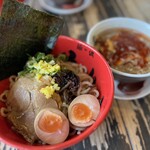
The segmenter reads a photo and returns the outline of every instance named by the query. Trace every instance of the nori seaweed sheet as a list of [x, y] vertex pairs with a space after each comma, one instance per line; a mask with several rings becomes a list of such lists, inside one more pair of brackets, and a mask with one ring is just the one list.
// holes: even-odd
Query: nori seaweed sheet
[[17, 0], [4, 0], [3, 3], [3, 7], [2, 12], [0, 18], [0, 80], [17, 73], [18, 71], [22, 70], [24, 65], [28, 58], [28, 55], [34, 55], [37, 51], [48, 53], [50, 52], [50, 49], [52, 49], [58, 37], [61, 33], [63, 26], [64, 22], [62, 18], [61, 17], [50, 14], [36, 10], [27, 5], [24, 4], [16, 1]]

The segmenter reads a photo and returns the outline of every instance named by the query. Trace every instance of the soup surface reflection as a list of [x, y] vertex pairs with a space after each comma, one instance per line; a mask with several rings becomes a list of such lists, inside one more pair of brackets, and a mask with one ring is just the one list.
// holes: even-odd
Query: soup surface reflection
[[150, 40], [147, 36], [136, 31], [122, 28], [114, 28], [116, 29], [112, 29], [105, 31], [94, 37], [94, 43], [95, 47], [105, 58], [111, 67], [117, 70], [128, 73], [135, 74], [142, 74], [150, 72]]

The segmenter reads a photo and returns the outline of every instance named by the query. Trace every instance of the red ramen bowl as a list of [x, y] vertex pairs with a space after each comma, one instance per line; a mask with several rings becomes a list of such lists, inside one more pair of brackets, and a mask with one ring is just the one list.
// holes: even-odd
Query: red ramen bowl
[[[104, 120], [109, 112], [110, 109], [113, 101], [114, 91], [114, 82], [112, 73], [107, 63], [100, 53], [99, 53], [93, 48], [87, 44], [78, 40], [70, 38], [70, 37], [63, 36], [59, 36], [59, 37], [53, 50], [52, 49], [52, 54], [57, 55], [61, 53], [63, 53], [67, 54], [70, 58], [78, 63], [86, 66], [88, 70], [88, 74], [89, 72], [95, 80], [96, 85], [100, 93], [100, 95], [99, 99], [103, 99], [100, 106], [100, 113], [96, 121], [90, 126], [80, 134], [67, 139], [67, 140], [62, 143], [53, 145], [31, 145], [24, 140], [21, 135], [19, 135], [14, 131], [11, 129], [10, 125], [4, 117], [0, 116], [0, 122], [1, 126], [0, 131], [0, 141], [1, 141], [13, 147], [20, 149], [41, 150], [55, 150], [62, 149], [73, 146], [75, 144], [81, 141], [87, 137], [93, 132], [97, 129]], [[9, 84], [8, 78], [4, 80], [0, 81], [0, 93], [1, 93], [8, 88]], [[5, 105], [1, 101], [0, 105], [1, 107]]]

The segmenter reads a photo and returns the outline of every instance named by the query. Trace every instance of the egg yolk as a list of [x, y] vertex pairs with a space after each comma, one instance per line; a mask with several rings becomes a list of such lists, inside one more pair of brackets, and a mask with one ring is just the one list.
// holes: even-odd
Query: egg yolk
[[89, 122], [91, 120], [92, 116], [92, 112], [87, 105], [86, 105], [82, 103], [79, 103], [75, 104], [72, 108], [72, 115], [75, 120], [79, 122], [77, 123], [82, 123]]
[[58, 115], [51, 112], [45, 112], [41, 117], [38, 124], [40, 129], [43, 131], [50, 133], [56, 132], [61, 129], [63, 124], [63, 120], [62, 120], [61, 116]]

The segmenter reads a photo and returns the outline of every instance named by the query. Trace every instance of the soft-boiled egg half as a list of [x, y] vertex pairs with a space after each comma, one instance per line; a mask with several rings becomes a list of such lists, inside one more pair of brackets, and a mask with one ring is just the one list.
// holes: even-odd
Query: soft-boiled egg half
[[81, 95], [75, 98], [70, 104], [68, 110], [68, 116], [69, 120], [74, 126], [81, 127], [85, 127], [89, 126], [93, 124], [97, 118], [100, 112], [100, 104], [98, 99], [94, 96], [90, 94], [83, 94], [85, 95]]
[[65, 141], [68, 136], [69, 132], [69, 122], [67, 118], [60, 110], [53, 108], [47, 108], [42, 110], [41, 110], [36, 117], [34, 123], [34, 127], [36, 134], [37, 135], [39, 139], [48, 144], [55, 144], [60, 143], [64, 141]]

